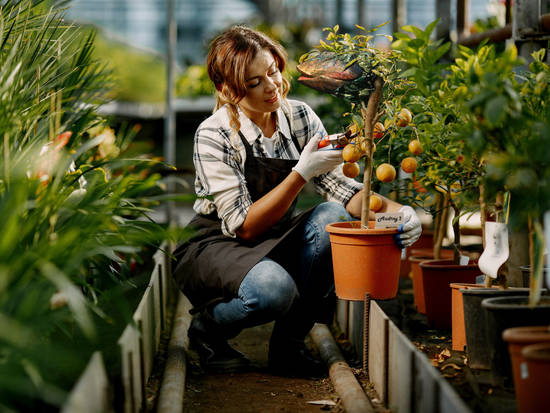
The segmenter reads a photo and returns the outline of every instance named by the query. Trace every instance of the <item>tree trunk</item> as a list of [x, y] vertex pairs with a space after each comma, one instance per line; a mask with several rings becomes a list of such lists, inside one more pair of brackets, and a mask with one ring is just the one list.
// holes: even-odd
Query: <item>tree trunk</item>
[[362, 201], [361, 216], [361, 228], [368, 228], [369, 221], [371, 184], [373, 160], [373, 146], [374, 148], [373, 131], [374, 121], [378, 112], [378, 108], [382, 95], [383, 80], [381, 78], [377, 78], [374, 83], [374, 90], [369, 97], [368, 104], [366, 108], [363, 101], [361, 110], [364, 122], [365, 139], [367, 144], [366, 147], [366, 152], [364, 173]]

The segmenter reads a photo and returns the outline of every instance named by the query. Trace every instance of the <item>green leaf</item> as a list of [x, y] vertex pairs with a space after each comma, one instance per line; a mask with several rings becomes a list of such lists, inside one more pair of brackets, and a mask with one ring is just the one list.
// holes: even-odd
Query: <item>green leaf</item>
[[484, 113], [488, 121], [492, 124], [496, 124], [503, 120], [506, 114], [507, 104], [507, 100], [504, 96], [500, 95], [491, 99], [486, 103]]
[[431, 35], [433, 31], [439, 22], [440, 20], [439, 18], [429, 23], [426, 27], [424, 33], [425, 31], [426, 40], [428, 40]]

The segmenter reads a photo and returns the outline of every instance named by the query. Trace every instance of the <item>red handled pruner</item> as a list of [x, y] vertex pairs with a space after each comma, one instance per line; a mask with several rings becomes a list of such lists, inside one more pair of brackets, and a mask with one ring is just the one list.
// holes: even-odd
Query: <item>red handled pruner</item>
[[347, 145], [358, 133], [345, 132], [345, 133], [332, 134], [319, 141], [318, 146], [319, 149], [331, 145], [333, 149], [341, 149]]

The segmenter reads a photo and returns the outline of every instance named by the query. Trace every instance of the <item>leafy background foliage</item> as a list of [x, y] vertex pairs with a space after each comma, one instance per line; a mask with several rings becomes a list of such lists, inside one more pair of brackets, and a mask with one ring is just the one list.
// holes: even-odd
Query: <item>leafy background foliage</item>
[[131, 141], [137, 130], [126, 127], [114, 132], [96, 112], [112, 84], [111, 74], [94, 56], [94, 33], [76, 28], [62, 20], [67, 1], [7, 0], [0, 7], [0, 219], [3, 224], [0, 234], [0, 411], [53, 410], [62, 403], [94, 350], [103, 350], [108, 366], [117, 366], [116, 339], [130, 320], [148, 271], [148, 258], [163, 240], [178, 236], [147, 217], [152, 208], [169, 197], [164, 192], [164, 183], [160, 173], [168, 167], [157, 160], [135, 151]]

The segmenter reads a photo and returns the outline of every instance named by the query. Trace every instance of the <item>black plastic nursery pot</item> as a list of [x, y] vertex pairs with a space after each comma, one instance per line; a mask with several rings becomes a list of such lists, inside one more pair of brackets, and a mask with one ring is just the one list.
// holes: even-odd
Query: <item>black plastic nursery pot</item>
[[481, 305], [486, 311], [486, 328], [487, 340], [486, 345], [489, 351], [489, 357], [492, 385], [497, 386], [512, 387], [512, 376], [511, 363], [506, 342], [502, 338], [502, 334], [505, 329], [513, 327], [542, 325], [550, 323], [550, 297], [545, 296], [541, 297], [539, 304], [532, 308], [528, 306], [528, 296], [513, 296], [509, 297], [502, 297], [488, 298], [482, 301]]
[[494, 287], [490, 288], [461, 289], [463, 301], [464, 318], [466, 337], [466, 351], [470, 368], [487, 370], [490, 369], [489, 356], [492, 350], [487, 346], [486, 329], [486, 311], [482, 308], [481, 303], [484, 299], [497, 297], [518, 296], [527, 296], [530, 291], [526, 288], [514, 288], [502, 289]]
[[[522, 273], [522, 282], [524, 287], [529, 287], [529, 282], [531, 274], [530, 273], [531, 269], [531, 265], [524, 265], [526, 266], [521, 266], [520, 269]], [[550, 286], [546, 285], [546, 280], [547, 274], [550, 269], [550, 268], [546, 267], [544, 267], [542, 283], [542, 288], [550, 289]]]

